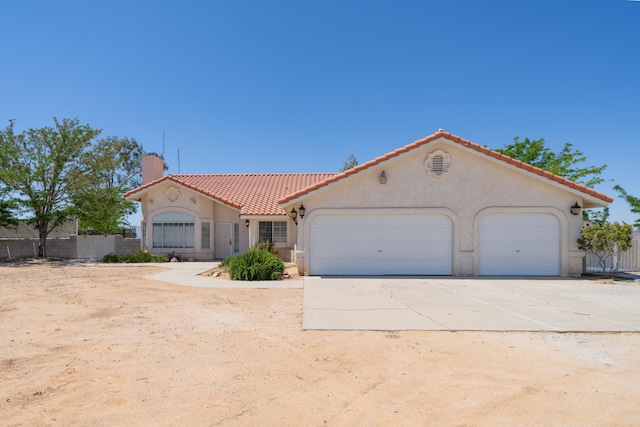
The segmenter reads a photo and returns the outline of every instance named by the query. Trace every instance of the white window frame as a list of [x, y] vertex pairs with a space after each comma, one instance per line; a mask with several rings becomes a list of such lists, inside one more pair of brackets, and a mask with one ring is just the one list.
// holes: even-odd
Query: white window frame
[[[259, 221], [258, 228], [258, 242], [266, 240], [270, 240], [277, 246], [286, 246], [288, 243], [288, 221], [280, 221], [274, 220], [272, 221]], [[270, 236], [271, 234], [271, 239], [267, 239], [261, 238], [263, 223], [266, 228], [268, 223], [271, 229]], [[282, 232], [284, 229], [284, 237]], [[276, 234], [278, 238], [276, 242]]]
[[153, 249], [195, 249], [195, 217], [191, 215], [184, 213], [172, 211], [163, 213], [156, 215], [152, 218], [152, 245]]

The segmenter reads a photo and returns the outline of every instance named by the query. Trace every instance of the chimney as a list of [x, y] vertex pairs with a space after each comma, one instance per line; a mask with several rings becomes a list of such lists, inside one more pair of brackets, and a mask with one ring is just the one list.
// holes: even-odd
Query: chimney
[[143, 185], [163, 177], [164, 175], [164, 160], [160, 158], [157, 154], [153, 153], [149, 153], [146, 155], [142, 156], [142, 185]]

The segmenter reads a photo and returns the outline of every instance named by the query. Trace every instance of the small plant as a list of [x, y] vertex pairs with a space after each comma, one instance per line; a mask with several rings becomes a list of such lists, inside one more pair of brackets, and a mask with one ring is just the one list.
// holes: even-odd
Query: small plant
[[153, 255], [146, 252], [140, 250], [132, 254], [127, 254], [117, 255], [112, 253], [108, 254], [103, 257], [102, 262], [107, 263], [151, 263], [149, 262], [158, 263], [167, 262], [170, 260], [164, 255]]
[[276, 280], [280, 278], [284, 271], [284, 262], [277, 256], [265, 249], [258, 249], [252, 248], [252, 249], [240, 255], [230, 257], [226, 259], [219, 265], [228, 270], [231, 280], [257, 281], [266, 280]]

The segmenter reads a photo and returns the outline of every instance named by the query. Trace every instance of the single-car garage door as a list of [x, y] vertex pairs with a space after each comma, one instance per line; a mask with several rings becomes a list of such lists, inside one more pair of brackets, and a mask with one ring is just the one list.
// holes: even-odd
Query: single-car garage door
[[311, 275], [452, 275], [452, 224], [448, 216], [433, 214], [379, 214], [364, 212], [360, 214], [324, 214], [314, 217], [310, 223], [309, 250], [309, 271]]
[[480, 220], [478, 241], [479, 275], [537, 275], [554, 276], [560, 274], [560, 233], [558, 219], [550, 214], [535, 214], [494, 214], [485, 216]]

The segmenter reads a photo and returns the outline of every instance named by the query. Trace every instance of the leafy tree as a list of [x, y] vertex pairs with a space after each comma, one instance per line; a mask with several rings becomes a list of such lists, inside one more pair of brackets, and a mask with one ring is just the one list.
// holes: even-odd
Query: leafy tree
[[39, 248], [39, 256], [45, 256], [46, 237], [58, 226], [70, 218], [74, 212], [69, 195], [83, 183], [83, 175], [86, 171], [82, 163], [83, 155], [91, 145], [92, 140], [100, 131], [79, 123], [78, 119], [64, 119], [60, 121], [54, 117], [55, 126], [28, 130], [16, 135], [14, 131], [14, 121], [10, 119], [8, 127], [0, 132], [0, 150], [3, 166], [0, 170], [0, 181], [9, 189], [18, 192], [20, 203], [31, 217], [27, 220], [38, 229], [40, 243]]
[[343, 167], [341, 171], [343, 172], [347, 170], [351, 169], [360, 164], [353, 153], [352, 153], [347, 157], [347, 161], [343, 162]]
[[[640, 198], [638, 198], [628, 194], [621, 186], [617, 185], [613, 187], [628, 204], [630, 205], [631, 209], [630, 209], [632, 213], [640, 215]], [[640, 216], [636, 220], [634, 224], [636, 228], [640, 230]]]
[[527, 163], [586, 186], [592, 187], [605, 181], [600, 175], [606, 167], [606, 165], [598, 166], [578, 166], [587, 160], [582, 152], [578, 150], [573, 150], [573, 145], [567, 142], [559, 153], [555, 153], [545, 145], [545, 139], [531, 140], [528, 137], [521, 141], [518, 137], [514, 137], [514, 143], [497, 150], [496, 151]]
[[125, 200], [122, 196], [125, 192], [140, 185], [142, 148], [135, 139], [112, 137], [108, 137], [100, 140], [89, 150], [83, 154], [82, 162], [86, 172], [82, 178], [82, 185], [72, 193], [72, 199], [81, 230], [93, 229], [102, 234], [108, 234], [128, 225], [125, 218], [136, 211], [136, 203]]
[[18, 203], [16, 199], [5, 197], [7, 196], [2, 196], [3, 191], [0, 190], [0, 228], [5, 227], [16, 227], [18, 224], [15, 213], [18, 207]]
[[583, 227], [582, 232], [582, 237], [578, 240], [579, 248], [593, 253], [599, 258], [599, 264], [602, 269], [603, 274], [607, 273], [608, 267], [608, 276], [611, 277], [618, 268], [619, 264], [619, 255], [632, 247], [632, 236], [633, 228], [630, 224], [614, 222], [615, 223], [602, 222], [604, 223], [596, 223]]

